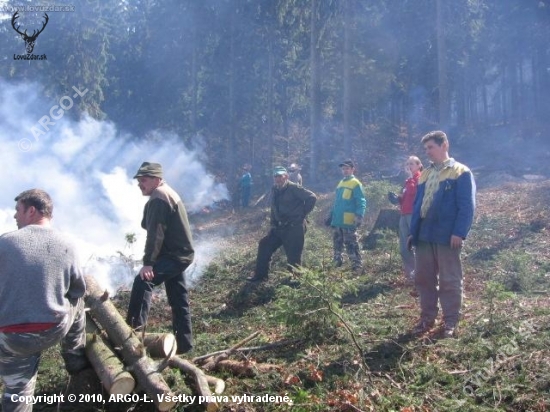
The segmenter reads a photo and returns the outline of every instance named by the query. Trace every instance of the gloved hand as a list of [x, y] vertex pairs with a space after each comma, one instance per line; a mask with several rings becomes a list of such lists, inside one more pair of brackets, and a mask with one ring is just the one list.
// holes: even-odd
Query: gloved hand
[[356, 228], [359, 228], [362, 223], [363, 218], [361, 216], [357, 216], [357, 214], [354, 219], [354, 224]]
[[332, 222], [332, 213], [330, 213], [327, 217], [324, 222], [325, 226], [330, 227]]
[[399, 203], [399, 199], [398, 195], [393, 192], [388, 192], [388, 199], [390, 203], [394, 205], [398, 205]]

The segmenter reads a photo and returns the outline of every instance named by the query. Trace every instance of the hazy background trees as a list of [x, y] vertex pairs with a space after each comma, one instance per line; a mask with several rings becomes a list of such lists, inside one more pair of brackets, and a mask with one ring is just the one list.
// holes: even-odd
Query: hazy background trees
[[[52, 100], [65, 94], [74, 86], [91, 91], [79, 103], [79, 110], [100, 119], [112, 120], [120, 130], [143, 140], [155, 129], [177, 133], [185, 143], [202, 145], [212, 171], [232, 177], [243, 163], [252, 163], [257, 184], [268, 183], [273, 164], [301, 163], [308, 184], [319, 185], [341, 159], [350, 156], [360, 163], [362, 171], [395, 170], [409, 152], [419, 152], [418, 138], [430, 129], [443, 128], [449, 132], [457, 148], [465, 150], [489, 139], [511, 139], [520, 144], [545, 142], [550, 110], [550, 3], [546, 0], [198, 0], [83, 0], [74, 2], [75, 13], [49, 13], [50, 23], [38, 39], [34, 54], [47, 53], [47, 62], [25, 62], [13, 59], [13, 54], [23, 54], [23, 42], [11, 27], [12, 6], [28, 3], [24, 1], [0, 2], [2, 12], [0, 77], [12, 81], [38, 81]], [[39, 24], [41, 13], [21, 13], [20, 23], [31, 28]]]

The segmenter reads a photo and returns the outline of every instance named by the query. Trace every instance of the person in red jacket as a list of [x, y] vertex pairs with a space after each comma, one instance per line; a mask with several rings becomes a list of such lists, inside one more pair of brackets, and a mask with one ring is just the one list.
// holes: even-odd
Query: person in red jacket
[[402, 258], [403, 270], [407, 283], [414, 284], [415, 270], [415, 258], [414, 251], [407, 247], [407, 241], [410, 231], [410, 227], [414, 201], [416, 195], [418, 182], [423, 166], [421, 160], [416, 156], [410, 156], [405, 163], [405, 169], [409, 176], [405, 182], [403, 188], [402, 193], [396, 196], [396, 201], [399, 205], [401, 215], [399, 225], [399, 237], [400, 253]]

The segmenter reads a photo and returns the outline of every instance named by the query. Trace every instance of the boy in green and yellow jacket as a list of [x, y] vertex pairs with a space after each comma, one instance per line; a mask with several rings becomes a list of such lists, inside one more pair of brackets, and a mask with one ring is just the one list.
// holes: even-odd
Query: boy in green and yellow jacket
[[345, 247], [354, 271], [362, 271], [362, 260], [359, 247], [357, 229], [361, 224], [366, 208], [366, 199], [363, 192], [363, 187], [361, 183], [353, 174], [355, 170], [355, 163], [351, 160], [346, 160], [339, 165], [342, 171], [344, 177], [339, 183], [336, 189], [336, 194], [330, 217], [327, 220], [327, 224], [333, 228], [333, 238], [334, 260], [335, 266], [340, 267], [343, 262], [343, 258], [342, 254]]

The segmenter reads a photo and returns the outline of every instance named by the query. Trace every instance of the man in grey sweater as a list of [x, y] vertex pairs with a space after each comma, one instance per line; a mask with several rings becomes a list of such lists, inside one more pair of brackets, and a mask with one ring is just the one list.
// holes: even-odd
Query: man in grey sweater
[[85, 344], [85, 321], [82, 298], [85, 294], [86, 286], [74, 247], [64, 236], [50, 227], [53, 205], [50, 197], [44, 190], [32, 189], [23, 192], [15, 198], [16, 204], [15, 217], [19, 230], [0, 235], [0, 376], [4, 384], [5, 391], [2, 398], [2, 411], [32, 411], [32, 403], [23, 401], [23, 396], [33, 396], [41, 352], [61, 342], [61, 352], [67, 371], [72, 374], [89, 366], [84, 350]]

